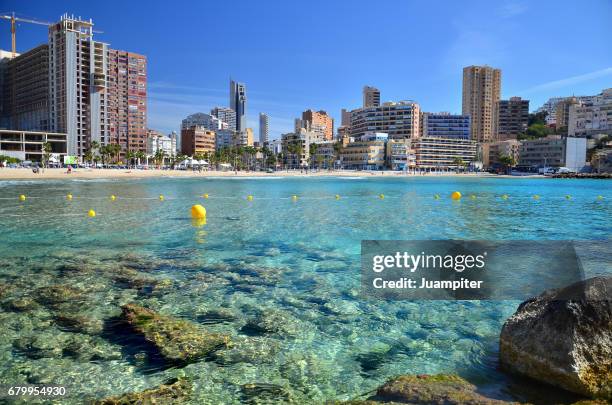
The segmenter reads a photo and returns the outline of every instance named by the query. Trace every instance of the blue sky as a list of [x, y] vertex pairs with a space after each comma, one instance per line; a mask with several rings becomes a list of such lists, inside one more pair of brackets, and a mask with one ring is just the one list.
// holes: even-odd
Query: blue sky
[[[95, 36], [114, 47], [144, 54], [148, 57], [149, 127], [165, 131], [178, 129], [181, 119], [193, 112], [207, 112], [216, 105], [227, 105], [229, 76], [247, 84], [249, 125], [257, 132], [259, 111], [269, 113], [272, 138], [291, 130], [294, 118], [307, 108], [327, 110], [339, 121], [340, 109], [360, 107], [361, 89], [366, 84], [380, 87], [384, 101], [408, 99], [418, 101], [424, 111], [461, 111], [461, 87], [462, 67], [472, 64], [488, 64], [502, 69], [502, 97], [519, 96], [530, 99], [533, 110], [552, 96], [595, 94], [612, 85], [612, 24], [612, 1], [606, 0], [581, 2], [561, 0], [543, 1], [512, 0], [492, 1], [374, 1], [173, 1], [45, 1], [1, 0], [0, 12], [10, 11], [42, 20], [55, 21], [65, 12], [93, 19], [97, 29], [104, 32]], [[17, 28], [17, 51], [23, 51], [46, 41], [46, 27], [21, 23]], [[0, 19], [0, 49], [10, 49], [9, 22]]]

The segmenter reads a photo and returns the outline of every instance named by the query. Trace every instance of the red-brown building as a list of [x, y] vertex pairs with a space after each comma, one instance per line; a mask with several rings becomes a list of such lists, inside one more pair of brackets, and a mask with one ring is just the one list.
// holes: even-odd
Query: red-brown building
[[194, 126], [181, 129], [181, 152], [186, 155], [191, 156], [198, 154], [203, 154], [207, 152], [214, 152], [216, 143], [216, 133], [202, 126]]
[[145, 56], [131, 52], [109, 49], [108, 68], [108, 96], [109, 104], [108, 108], [110, 132], [110, 143], [121, 145], [123, 155], [128, 151], [141, 151], [146, 153], [147, 143], [147, 103], [146, 99], [147, 69], [147, 61]]
[[302, 113], [302, 120], [305, 125], [306, 129], [321, 133], [326, 140], [333, 140], [334, 125], [334, 121], [332, 117], [322, 110], [318, 111], [314, 111], [309, 109]]

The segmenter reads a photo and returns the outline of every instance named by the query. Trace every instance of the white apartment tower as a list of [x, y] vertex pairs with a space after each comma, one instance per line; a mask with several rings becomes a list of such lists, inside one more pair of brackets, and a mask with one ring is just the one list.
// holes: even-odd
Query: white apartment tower
[[108, 45], [93, 40], [93, 22], [64, 14], [59, 22], [49, 27], [49, 59], [50, 131], [67, 133], [67, 154], [72, 155], [82, 155], [89, 147], [92, 141], [96, 141], [103, 145], [110, 141], [109, 132], [108, 97], [106, 90], [108, 70]]

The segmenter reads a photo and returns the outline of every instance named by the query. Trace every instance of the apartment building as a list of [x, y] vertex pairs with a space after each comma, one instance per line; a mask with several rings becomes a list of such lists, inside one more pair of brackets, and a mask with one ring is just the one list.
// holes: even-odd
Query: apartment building
[[418, 138], [420, 134], [420, 107], [418, 103], [410, 101], [401, 101], [399, 102], [387, 102], [379, 106], [362, 108], [351, 111], [351, 117], [350, 136], [357, 138], [361, 137], [367, 133], [374, 132], [387, 133], [390, 139], [411, 139]]
[[225, 129], [229, 129], [229, 125], [225, 122], [213, 115], [199, 112], [190, 115], [183, 119], [181, 123], [181, 128], [190, 128], [194, 126], [203, 127], [209, 130], [214, 131]]
[[499, 158], [503, 156], [508, 156], [514, 159], [515, 164], [519, 162], [520, 150], [521, 142], [515, 139], [509, 139], [507, 140], [499, 141], [482, 144], [482, 160], [484, 168], [494, 167], [500, 165]]
[[236, 113], [233, 109], [225, 107], [216, 107], [211, 110], [211, 115], [226, 123], [228, 129], [235, 131], [236, 129]]
[[161, 150], [167, 156], [176, 156], [177, 147], [176, 142], [176, 137], [167, 136], [157, 131], [148, 129], [147, 132], [147, 143], [146, 154], [149, 156], [154, 156], [157, 152]]
[[298, 128], [300, 129], [292, 133], [283, 134], [281, 137], [282, 152], [285, 157], [287, 166], [295, 168], [308, 166], [310, 157], [310, 144], [326, 141], [323, 135], [317, 132], [309, 131], [303, 128]]
[[0, 61], [0, 114], [0, 127], [26, 131], [48, 131], [50, 127], [49, 104], [49, 45], [43, 44], [13, 58], [8, 56]]
[[363, 97], [363, 105], [362, 103], [363, 108], [380, 106], [381, 101], [380, 90], [374, 87], [368, 86], [364, 86], [362, 91]]
[[214, 152], [216, 147], [216, 136], [215, 132], [203, 126], [194, 125], [194, 126], [187, 128], [181, 128], [181, 152], [186, 155], [191, 156], [199, 154]]
[[313, 131], [320, 132], [326, 140], [332, 140], [334, 131], [334, 120], [327, 112], [322, 110], [318, 111], [314, 111], [310, 109], [303, 112], [301, 120], [301, 127], [309, 131]]
[[598, 95], [592, 97], [590, 101], [570, 105], [568, 116], [568, 136], [589, 136], [597, 134], [605, 134], [612, 135], [612, 87], [604, 90]]
[[49, 86], [50, 130], [54, 132], [67, 133], [67, 149], [69, 155], [82, 155], [90, 146], [93, 140], [103, 145], [110, 141], [109, 93], [107, 89], [108, 73], [108, 44], [93, 40], [93, 22], [64, 14], [59, 22], [50, 26], [48, 39], [49, 53]]
[[572, 170], [579, 171], [586, 165], [586, 147], [587, 143], [585, 138], [567, 137], [563, 137], [554, 135], [541, 139], [523, 141], [519, 151], [519, 165], [525, 167], [537, 168], [544, 167], [566, 167]]
[[147, 152], [147, 91], [146, 87], [147, 79], [147, 58], [142, 55], [125, 51], [110, 49], [108, 53], [108, 109], [110, 136], [110, 143], [121, 145], [122, 154], [128, 151], [138, 151]]
[[495, 135], [494, 128], [494, 124], [496, 109], [496, 103], [500, 100], [501, 84], [501, 70], [487, 66], [468, 66], [463, 69], [462, 112], [463, 115], [469, 115], [471, 118], [471, 139], [480, 142], [489, 142], [494, 140]]
[[390, 139], [387, 143], [386, 153], [387, 165], [391, 170], [407, 170], [416, 166], [416, 158], [415, 151], [413, 150], [411, 145], [412, 141], [408, 139], [396, 140]]
[[421, 118], [421, 136], [428, 137], [459, 138], [457, 139], [469, 139], [471, 134], [470, 129], [470, 115], [461, 115], [451, 114], [447, 112], [432, 113], [428, 112], [423, 112]]
[[368, 132], [343, 147], [340, 151], [340, 158], [341, 164], [344, 169], [355, 170], [380, 170], [385, 168], [387, 161], [387, 144], [389, 137], [388, 133], [374, 132]]
[[555, 109], [556, 113], [556, 117], [555, 126], [557, 130], [568, 129], [569, 125], [570, 113], [570, 108], [576, 105], [580, 105], [584, 102], [575, 96], [564, 98], [557, 102]]
[[478, 143], [470, 139], [430, 137], [422, 137], [412, 142], [412, 146], [415, 152], [416, 166], [420, 168], [434, 170], [463, 168], [458, 163], [459, 159], [466, 165], [476, 160], [478, 147]]
[[269, 140], [269, 119], [268, 115], [264, 113], [260, 113], [259, 116], [259, 142], [261, 146], [268, 144]]
[[524, 134], [528, 128], [529, 116], [529, 100], [525, 100], [520, 97], [512, 97], [508, 100], [499, 100], [496, 105], [495, 124], [495, 140], [501, 141], [511, 139], [517, 139], [518, 136]]

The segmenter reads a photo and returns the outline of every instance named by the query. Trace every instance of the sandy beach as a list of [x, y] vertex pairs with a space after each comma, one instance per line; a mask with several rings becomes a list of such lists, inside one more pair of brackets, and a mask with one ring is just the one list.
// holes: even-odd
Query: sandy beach
[[[106, 169], [95, 169], [83, 168], [74, 170], [69, 174], [63, 169], [45, 169], [44, 172], [33, 173], [31, 169], [23, 168], [1, 168], [0, 173], [0, 180], [17, 180], [22, 179], [26, 180], [41, 179], [73, 179], [125, 178], [172, 177], [292, 177], [297, 176], [306, 177], [330, 176], [335, 177], [339, 176], [362, 177], [380, 177], [399, 176], [403, 177], [410, 176], [422, 177], [423, 175], [406, 174], [402, 172], [392, 171], [379, 171], [373, 172], [344, 170], [304, 172], [290, 170], [271, 173], [251, 171], [208, 171], [168, 170]], [[474, 177], [502, 177], [486, 173], [467, 173], [463, 174], [451, 173], [431, 173], [424, 176], [431, 177], [443, 176]]]

